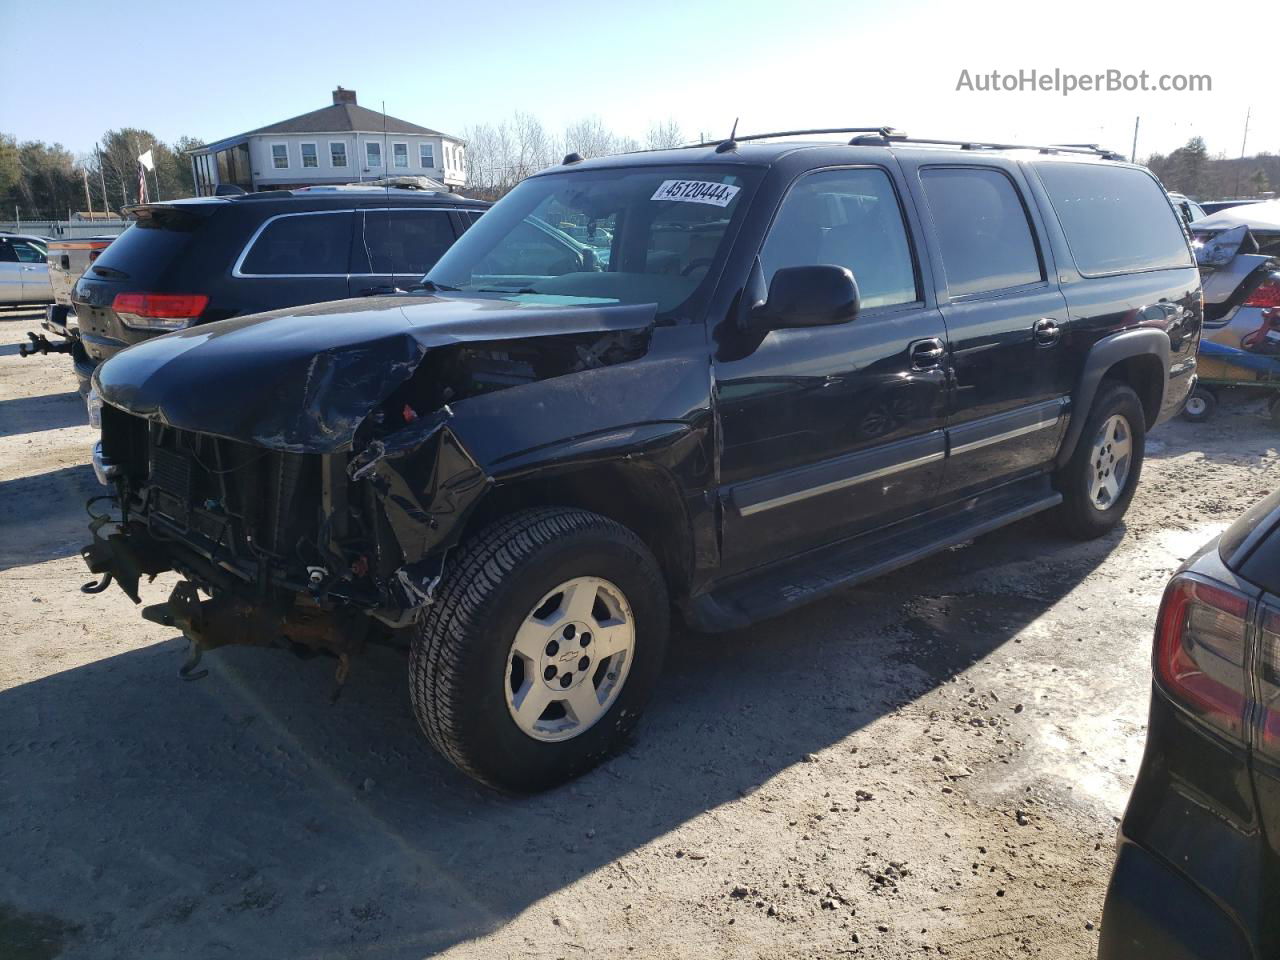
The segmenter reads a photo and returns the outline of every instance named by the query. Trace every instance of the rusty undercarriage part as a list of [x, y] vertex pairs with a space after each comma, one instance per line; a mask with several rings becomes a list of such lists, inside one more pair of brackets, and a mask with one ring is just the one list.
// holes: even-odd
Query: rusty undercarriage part
[[281, 648], [303, 655], [311, 653], [329, 653], [338, 658], [339, 664], [335, 677], [339, 691], [349, 672], [350, 657], [364, 649], [369, 620], [361, 615], [326, 611], [300, 600], [287, 609], [252, 604], [226, 594], [201, 601], [196, 584], [183, 580], [176, 584], [166, 602], [147, 606], [142, 609], [143, 618], [161, 625], [180, 629], [190, 644], [189, 656], [178, 674], [184, 679], [199, 679], [204, 673], [193, 673], [204, 652], [231, 644]]
[[136, 546], [136, 542], [120, 531], [118, 522], [108, 514], [96, 514], [92, 512], [94, 502], [105, 498], [95, 497], [86, 504], [92, 518], [90, 525], [93, 541], [81, 549], [81, 554], [91, 573], [102, 577], [97, 583], [86, 583], [81, 588], [82, 592], [92, 594], [104, 592], [114, 579], [136, 605], [141, 602], [138, 590], [140, 579], [145, 575], [151, 581], [158, 574], [171, 568], [165, 558], [144, 546], [140, 549]]

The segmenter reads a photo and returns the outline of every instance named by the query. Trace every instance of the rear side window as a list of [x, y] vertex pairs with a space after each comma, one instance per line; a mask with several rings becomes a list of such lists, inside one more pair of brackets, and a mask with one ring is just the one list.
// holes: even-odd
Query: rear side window
[[1012, 181], [1001, 171], [991, 168], [936, 167], [923, 169], [921, 178], [937, 235], [949, 294], [954, 297], [978, 294], [1043, 281], [1043, 272], [1027, 212]]
[[17, 262], [17, 257], [10, 244], [7, 240], [0, 240], [0, 262]]
[[102, 252], [90, 268], [90, 274], [108, 279], [132, 281], [143, 284], [157, 283], [186, 254], [194, 238], [209, 220], [195, 213], [188, 215], [179, 210], [160, 208], [154, 211], [143, 210], [135, 223], [131, 225]]
[[1056, 162], [1036, 164], [1036, 171], [1054, 207], [1078, 270], [1086, 276], [1186, 267], [1193, 265], [1183, 228], [1166, 195], [1153, 177], [1139, 169], [1102, 164]]
[[345, 276], [348, 272], [348, 257], [351, 240], [352, 213], [348, 212], [285, 214], [268, 221], [242, 259], [237, 272], [245, 276]]
[[422, 277], [452, 244], [456, 237], [447, 211], [404, 209], [366, 211], [358, 214], [357, 233], [353, 247], [352, 272], [356, 274], [401, 275]]

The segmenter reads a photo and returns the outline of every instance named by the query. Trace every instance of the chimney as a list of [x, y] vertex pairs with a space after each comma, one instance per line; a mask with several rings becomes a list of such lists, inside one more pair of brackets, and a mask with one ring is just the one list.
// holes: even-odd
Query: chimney
[[344, 104], [357, 105], [356, 92], [353, 90], [348, 90], [339, 85], [332, 93], [333, 105]]

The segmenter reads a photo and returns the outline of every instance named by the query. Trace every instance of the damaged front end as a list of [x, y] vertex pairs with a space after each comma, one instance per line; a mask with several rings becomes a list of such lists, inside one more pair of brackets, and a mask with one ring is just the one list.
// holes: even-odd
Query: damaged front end
[[[176, 430], [104, 407], [102, 459], [111, 464], [116, 492], [91, 504], [93, 541], [81, 551], [90, 570], [104, 579], [85, 588], [97, 593], [114, 581], [138, 604], [140, 580], [174, 569], [184, 577], [167, 605], [143, 612], [150, 620], [181, 628], [198, 651], [236, 643], [285, 646], [297, 650], [322, 650], [344, 659], [360, 649], [372, 627], [407, 627], [429, 601], [447, 550], [459, 534], [466, 516], [491, 482], [448, 428], [448, 409], [372, 440], [359, 454], [310, 455], [263, 450], [229, 440]], [[212, 599], [193, 600], [196, 587]]]
[[[274, 358], [272, 380], [257, 355], [257, 396], [245, 393], [254, 381], [215, 330], [213, 351], [172, 336], [149, 341], [102, 365], [95, 382], [104, 399], [101, 447], [94, 464], [115, 490], [90, 502], [92, 541], [81, 553], [100, 581], [83, 588], [98, 593], [114, 581], [138, 604], [140, 582], [172, 569], [183, 577], [166, 603], [144, 609], [147, 619], [183, 630], [194, 654], [229, 644], [279, 646], [302, 653], [323, 652], [339, 657], [341, 682], [351, 656], [368, 643], [411, 625], [431, 601], [447, 555], [462, 535], [467, 519], [493, 482], [455, 431], [455, 409], [470, 397], [633, 358], [644, 351], [645, 317], [594, 310], [594, 319], [542, 328], [520, 315], [509, 341], [476, 338], [497, 333], [492, 319], [462, 333], [447, 323], [400, 330], [359, 344], [339, 343], [304, 356], [298, 351]], [[224, 370], [239, 383], [213, 385]], [[261, 343], [262, 329], [251, 328], [246, 338]], [[204, 385], [205, 416], [194, 404]]]

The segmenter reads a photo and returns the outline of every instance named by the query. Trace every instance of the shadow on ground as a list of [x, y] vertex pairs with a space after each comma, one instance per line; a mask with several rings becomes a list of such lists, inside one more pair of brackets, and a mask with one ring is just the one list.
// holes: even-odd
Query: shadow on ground
[[0, 482], [0, 571], [74, 555], [89, 541], [88, 518], [84, 505], [89, 498], [104, 493], [105, 489], [97, 481], [91, 465], [82, 464]]
[[76, 390], [59, 393], [0, 400], [0, 437], [16, 436], [73, 426], [87, 425], [88, 417], [85, 402]]
[[[42, 929], [68, 957], [138, 955], [311, 957], [374, 947], [381, 958], [418, 958], [500, 926], [547, 895], [602, 867], [628, 887], [614, 861], [705, 812], [748, 793], [778, 773], [933, 687], [1010, 640], [1023, 626], [1057, 602], [1104, 559], [1121, 535], [1085, 545], [1063, 543], [1034, 519], [754, 629], [719, 636], [675, 635], [662, 686], [630, 749], [571, 786], [530, 798], [504, 797], [479, 788], [429, 751], [418, 733], [408, 703], [403, 653], [382, 648], [359, 660], [339, 702], [329, 705], [334, 663], [244, 648], [210, 654], [208, 678], [189, 684], [175, 678], [185, 645], [175, 639], [57, 674], [0, 693], [0, 850], [0, 936], [18, 937]], [[1012, 596], [995, 578], [1028, 564], [1050, 568], [1034, 594]], [[955, 585], [976, 569], [991, 572], [991, 594], [959, 591]]]

